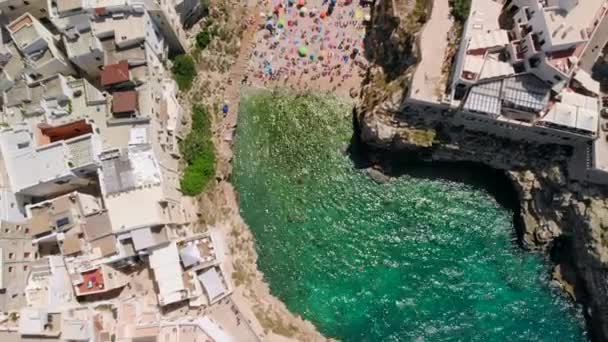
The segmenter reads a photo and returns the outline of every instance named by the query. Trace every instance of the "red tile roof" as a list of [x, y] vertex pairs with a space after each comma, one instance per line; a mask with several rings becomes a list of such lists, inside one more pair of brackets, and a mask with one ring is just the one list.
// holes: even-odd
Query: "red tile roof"
[[133, 90], [128, 90], [130, 91], [115, 92], [111, 95], [113, 96], [112, 101], [112, 113], [129, 113], [137, 111], [138, 107], [138, 96], [137, 91]]
[[97, 292], [105, 289], [104, 280], [104, 276], [100, 267], [96, 269], [92, 270], [81, 273], [83, 281], [82, 283], [78, 285], [78, 292], [82, 295], [86, 294], [90, 292]]
[[101, 86], [109, 86], [119, 84], [130, 80], [129, 71], [129, 65], [127, 61], [123, 60], [118, 63], [105, 66], [101, 73]]

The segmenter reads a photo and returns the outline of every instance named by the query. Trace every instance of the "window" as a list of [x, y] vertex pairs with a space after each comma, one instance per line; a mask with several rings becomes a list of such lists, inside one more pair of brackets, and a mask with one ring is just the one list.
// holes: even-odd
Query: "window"
[[60, 185], [66, 184], [70, 181], [66, 180], [58, 180], [60, 181], [56, 181], [55, 184]]
[[28, 265], [24, 265], [23, 267], [23, 271], [27, 271], [28, 269]]
[[46, 9], [42, 8], [40, 10], [41, 13], [46, 13]]
[[27, 259], [30, 257], [31, 253], [29, 252], [24, 252], [24, 258]]
[[98, 61], [101, 61], [101, 57], [96, 57], [94, 58]]
[[14, 253], [9, 253], [8, 256], [10, 260], [11, 258], [11, 261], [14, 257]]
[[29, 142], [21, 142], [23, 143], [18, 143], [17, 146], [18, 149], [21, 149], [29, 147]]
[[69, 224], [70, 222], [70, 221], [69, 217], [65, 217], [56, 221], [56, 226], [59, 228]]
[[9, 273], [13, 271], [13, 267], [11, 265], [10, 267], [9, 265], [8, 270]]
[[11, 5], [8, 6], [9, 10], [13, 11], [11, 10], [15, 10], [15, 7]]
[[23, 1], [23, 4], [27, 6], [28, 5], [31, 3], [28, 1]]
[[534, 58], [530, 58], [529, 61], [530, 67], [535, 68], [537, 68], [540, 64], [541, 62], [539, 58], [535, 57]]
[[554, 79], [559, 82], [560, 81], [562, 81], [562, 78], [560, 76], [556, 75], [555, 74]]

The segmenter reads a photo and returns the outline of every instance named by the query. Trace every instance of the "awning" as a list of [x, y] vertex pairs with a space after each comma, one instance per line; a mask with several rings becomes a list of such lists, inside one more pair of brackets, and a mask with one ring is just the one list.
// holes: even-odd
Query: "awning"
[[211, 268], [201, 273], [197, 277], [205, 289], [209, 299], [209, 302], [212, 303], [224, 294], [226, 293], [226, 289], [219, 274], [218, 273], [215, 268]]

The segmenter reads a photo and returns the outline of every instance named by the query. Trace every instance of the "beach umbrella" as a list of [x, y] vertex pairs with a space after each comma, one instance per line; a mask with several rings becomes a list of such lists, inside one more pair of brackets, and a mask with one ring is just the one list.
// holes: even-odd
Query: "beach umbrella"
[[288, 4], [291, 6], [293, 6], [295, 2], [295, 0], [288, 0]]
[[285, 27], [285, 23], [286, 24], [284, 19], [282, 18], [278, 20], [278, 27], [282, 28]]
[[266, 23], [266, 27], [268, 28], [272, 28], [274, 25], [274, 21], [272, 20], [268, 20]]
[[306, 15], [306, 14], [308, 11], [309, 10], [305, 7], [301, 7], [300, 9], [300, 13], [302, 16]]
[[330, 2], [331, 6], [335, 6], [337, 2], [337, 0], [330, 0]]
[[301, 57], [305, 57], [308, 53], [308, 51], [307, 47], [303, 46], [301, 46], [300, 48], [299, 46], [298, 53]]
[[311, 54], [309, 57], [311, 61], [315, 61], [316, 59], [316, 58], [315, 54]]
[[321, 11], [320, 14], [320, 18], [322, 19], [326, 18], [327, 14], [326, 11]]
[[368, 14], [367, 13], [364, 17], [364, 21], [368, 22], [371, 21], [371, 16]]
[[306, 1], [304, 0], [298, 0], [297, 5], [298, 7], [302, 7], [306, 5]]

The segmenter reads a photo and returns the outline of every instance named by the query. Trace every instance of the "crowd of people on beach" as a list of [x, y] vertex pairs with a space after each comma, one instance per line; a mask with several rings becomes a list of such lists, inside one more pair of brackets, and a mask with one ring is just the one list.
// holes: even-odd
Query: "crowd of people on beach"
[[255, 40], [251, 60], [249, 74], [253, 76], [252, 84], [267, 86], [272, 82], [291, 88], [317, 90], [330, 90], [334, 91], [338, 88], [353, 88], [363, 75], [367, 63], [363, 54], [365, 26], [369, 19], [368, 8], [362, 3], [354, 3], [350, 0], [277, 0], [268, 5], [272, 10], [268, 13], [260, 13], [263, 25]]

